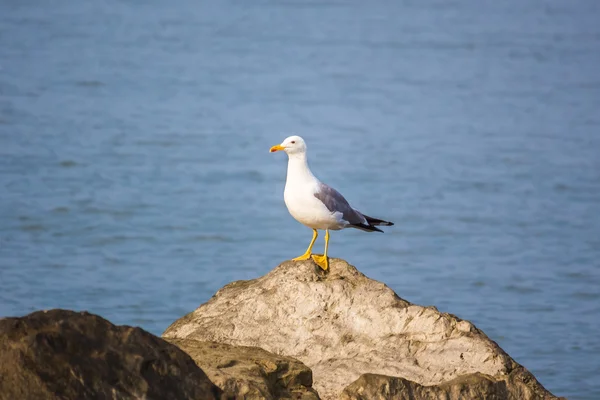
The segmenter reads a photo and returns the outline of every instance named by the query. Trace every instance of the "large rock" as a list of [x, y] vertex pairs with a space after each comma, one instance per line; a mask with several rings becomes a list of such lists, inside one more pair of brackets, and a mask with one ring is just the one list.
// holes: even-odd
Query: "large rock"
[[175, 346], [139, 328], [116, 326], [98, 316], [83, 312], [79, 313], [65, 310], [37, 311], [22, 318], [6, 318], [0, 320], [0, 399], [63, 399], [67, 400], [106, 399], [190, 399], [201, 400], [220, 399], [221, 391], [207, 377], [188, 355]]
[[[494, 342], [469, 322], [429, 307], [414, 305], [398, 297], [392, 290], [382, 283], [369, 279], [343, 260], [332, 259], [329, 273], [322, 273], [312, 261], [297, 262], [287, 261], [262, 277], [254, 280], [234, 282], [223, 287], [206, 303], [193, 312], [173, 323], [162, 335], [166, 338], [220, 342], [240, 346], [256, 346], [276, 354], [297, 358], [313, 370], [315, 388], [323, 399], [338, 399], [345, 387], [365, 373], [377, 374], [403, 378], [423, 386], [438, 386], [443, 389], [444, 383], [476, 373], [487, 375], [497, 380], [505, 380], [509, 386], [515, 383], [504, 378], [520, 367]], [[531, 389], [526, 398], [553, 397], [529, 374], [530, 379], [524, 384]]]
[[227, 398], [244, 399], [262, 399], [266, 400], [285, 399], [319, 400], [317, 393], [312, 388], [312, 371], [299, 361], [290, 357], [278, 356], [256, 347], [234, 346], [221, 343], [209, 342], [203, 342], [187, 339], [167, 339], [190, 355], [201, 369], [207, 374], [210, 380], [223, 389]]

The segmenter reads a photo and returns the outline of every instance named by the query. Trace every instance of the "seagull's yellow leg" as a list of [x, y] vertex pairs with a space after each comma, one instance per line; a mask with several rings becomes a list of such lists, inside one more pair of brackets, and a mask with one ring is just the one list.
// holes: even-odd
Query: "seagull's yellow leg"
[[313, 236], [311, 241], [305, 253], [302, 255], [298, 257], [291, 259], [294, 261], [300, 261], [309, 259], [311, 256], [311, 251], [314, 244], [318, 236], [318, 233], [316, 229], [313, 229]]
[[325, 245], [324, 254], [322, 255], [312, 255], [312, 258], [319, 267], [326, 271], [328, 270], [328, 257], [327, 257], [329, 238], [329, 230], [326, 230], [325, 239]]

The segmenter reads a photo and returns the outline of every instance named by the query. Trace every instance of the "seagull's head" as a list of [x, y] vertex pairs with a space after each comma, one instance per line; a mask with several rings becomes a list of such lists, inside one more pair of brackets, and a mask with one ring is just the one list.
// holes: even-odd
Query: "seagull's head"
[[270, 152], [285, 151], [289, 155], [302, 153], [306, 153], [306, 144], [304, 140], [299, 136], [290, 136], [284, 140], [281, 144], [277, 145], [270, 148]]

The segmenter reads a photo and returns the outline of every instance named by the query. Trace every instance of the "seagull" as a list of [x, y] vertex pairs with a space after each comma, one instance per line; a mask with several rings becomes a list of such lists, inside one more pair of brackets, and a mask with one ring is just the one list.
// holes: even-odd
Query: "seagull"
[[[323, 183], [314, 176], [309, 168], [307, 161], [307, 147], [305, 141], [299, 136], [290, 136], [281, 143], [270, 148], [270, 152], [284, 151], [289, 156], [286, 183], [284, 193], [284, 200], [290, 214], [299, 222], [313, 230], [313, 237], [305, 253], [292, 261], [306, 260], [312, 258], [320, 268], [327, 272], [329, 265], [327, 254], [329, 241], [329, 230], [339, 230], [347, 228], [354, 228], [369, 232], [384, 232], [376, 226], [388, 226], [395, 225], [391, 222], [370, 217], [353, 208], [343, 196], [333, 188]], [[312, 254], [312, 248], [318, 236], [318, 230], [325, 230], [325, 247], [323, 255]]]

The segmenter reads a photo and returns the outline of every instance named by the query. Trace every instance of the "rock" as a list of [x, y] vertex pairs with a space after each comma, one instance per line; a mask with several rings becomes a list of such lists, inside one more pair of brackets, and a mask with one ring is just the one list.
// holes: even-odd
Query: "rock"
[[220, 399], [221, 391], [207, 377], [188, 355], [175, 346], [139, 328], [116, 326], [96, 315], [63, 310], [37, 311], [22, 318], [5, 318], [0, 320], [0, 399], [78, 399], [194, 399], [201, 400]]
[[262, 399], [266, 400], [277, 399], [287, 399], [320, 400], [317, 394], [312, 388], [312, 371], [299, 361], [289, 357], [278, 356], [256, 347], [232, 346], [227, 344], [183, 339], [168, 339], [192, 357], [197, 364], [208, 376], [210, 380], [223, 389], [227, 398], [244, 399]]
[[426, 386], [398, 377], [370, 374], [364, 374], [357, 380], [344, 389], [339, 400], [432, 400], [495, 399], [501, 400], [508, 399], [520, 400], [525, 399], [555, 399], [538, 384], [533, 385], [530, 383], [536, 379], [522, 367], [518, 367], [509, 374], [496, 377], [477, 373], [462, 376], [441, 384], [432, 386]]
[[[222, 288], [207, 302], [191, 313], [173, 323], [163, 334], [164, 338], [220, 342], [238, 346], [250, 346], [259, 347], [276, 354], [297, 358], [312, 369], [315, 388], [323, 399], [338, 399], [345, 387], [367, 373], [398, 377], [425, 386], [439, 385], [474, 374], [484, 374], [512, 385], [516, 384], [508, 378], [512, 372], [522, 367], [513, 360], [492, 340], [470, 323], [450, 314], [441, 313], [434, 308], [415, 305], [403, 300], [384, 284], [370, 279], [342, 260], [332, 258], [329, 273], [321, 272], [312, 261], [285, 262], [261, 278], [231, 283]], [[531, 379], [524, 383], [534, 393], [542, 393], [548, 397], [553, 397], [529, 374]]]

